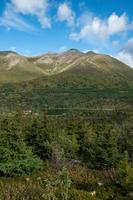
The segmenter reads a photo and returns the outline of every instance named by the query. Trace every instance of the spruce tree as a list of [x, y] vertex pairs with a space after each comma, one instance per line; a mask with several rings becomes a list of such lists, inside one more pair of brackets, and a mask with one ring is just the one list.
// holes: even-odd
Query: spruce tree
[[35, 155], [32, 152], [31, 148], [28, 147], [25, 142], [22, 133], [17, 131], [11, 132], [13, 131], [3, 131], [1, 132], [0, 133], [0, 176], [16, 176], [20, 175], [29, 174], [36, 171], [40, 169], [42, 165], [42, 161]]

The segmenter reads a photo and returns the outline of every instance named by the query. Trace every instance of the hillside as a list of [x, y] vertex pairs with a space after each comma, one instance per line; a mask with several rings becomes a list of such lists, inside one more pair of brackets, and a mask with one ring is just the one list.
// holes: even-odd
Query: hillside
[[10, 108], [14, 108], [19, 105], [25, 109], [42, 109], [47, 105], [53, 108], [92, 108], [101, 107], [105, 109], [121, 108], [128, 109], [132, 108], [133, 69], [119, 61], [107, 55], [98, 54], [91, 52], [83, 53], [75, 49], [70, 49], [69, 51], [57, 54], [49, 53], [36, 57], [28, 58], [13, 52], [1, 52], [0, 55], [0, 99], [1, 109]]
[[17, 53], [9, 51], [5, 52], [0, 52], [0, 81], [1, 83], [10, 82], [19, 82], [33, 79], [41, 76], [45, 74], [43, 70], [42, 70], [31, 62], [30, 61], [28, 58], [17, 54]]
[[36, 57], [25, 57], [18, 54], [14, 52], [6, 51], [8, 52], [0, 52], [0, 82], [21, 82], [26, 80], [30, 80], [44, 76], [48, 76], [59, 75], [58, 77], [62, 76], [75, 75], [79, 76], [80, 75], [87, 79], [92, 85], [97, 79], [99, 85], [104, 81], [104, 85], [110, 81], [115, 85], [123, 82], [130, 85], [132, 81], [133, 77], [133, 70], [129, 67], [121, 62], [107, 55], [98, 54], [91, 52], [83, 53], [75, 49], [71, 49], [67, 51], [62, 53], [49, 53]]

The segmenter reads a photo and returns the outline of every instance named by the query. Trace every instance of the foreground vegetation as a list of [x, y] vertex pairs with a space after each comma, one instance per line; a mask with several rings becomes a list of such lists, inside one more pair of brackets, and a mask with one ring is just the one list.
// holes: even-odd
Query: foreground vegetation
[[132, 111], [101, 111], [89, 112], [85, 115], [80, 113], [79, 111], [66, 116], [49, 115], [46, 111], [42, 113], [27, 113], [19, 109], [17, 112], [7, 113], [1, 113], [0, 118], [0, 197], [1, 200], [36, 200], [56, 200], [54, 199], [63, 200], [105, 200], [115, 199], [118, 200], [127, 200], [132, 199], [133, 193], [133, 156]]
[[[133, 115], [133, 72], [131, 68], [111, 57], [90, 52], [85, 54], [73, 49], [61, 54], [51, 54], [33, 58], [25, 58], [13, 52], [0, 52], [0, 200], [112, 200], [128, 200], [133, 199]], [[10, 62], [17, 60], [17, 64], [13, 66]], [[50, 64], [45, 62], [48, 58], [53, 62]], [[41, 58], [43, 62], [38, 62]]]

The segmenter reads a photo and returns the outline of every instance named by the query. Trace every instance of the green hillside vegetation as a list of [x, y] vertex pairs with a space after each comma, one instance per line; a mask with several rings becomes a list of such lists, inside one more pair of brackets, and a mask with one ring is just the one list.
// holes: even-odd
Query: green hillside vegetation
[[132, 105], [133, 72], [132, 68], [109, 56], [100, 54], [96, 54], [93, 52], [83, 53], [74, 49], [72, 49], [66, 52], [57, 54], [48, 53], [41, 56], [30, 58], [25, 57], [13, 52], [0, 52], [0, 97], [1, 109], [5, 108], [12, 109], [19, 106], [25, 109], [42, 110], [46, 105], [51, 108], [89, 108], [103, 107], [105, 109], [124, 108], [130, 109]]
[[[90, 86], [90, 83], [87, 84], [87, 80], [89, 82], [91, 80], [85, 79], [81, 76], [65, 76], [65, 79], [62, 73], [62, 76], [57, 75], [34, 80], [23, 83], [17, 84], [5, 84], [0, 86], [0, 96], [1, 110], [7, 108], [12, 110], [17, 107], [21, 107], [25, 110], [37, 110], [41, 111], [47, 105], [48, 108], [59, 108], [92, 109], [97, 109], [98, 107], [102, 109], [131, 109], [132, 105], [133, 92], [132, 88], [127, 86], [123, 84], [118, 87], [112, 88], [106, 85], [103, 86], [95, 81], [95, 86]], [[105, 84], [105, 82], [102, 83]]]
[[[45, 77], [58, 74], [58, 76], [54, 78], [57, 79], [61, 77], [66, 78], [69, 82], [69, 78], [72, 82], [71, 77], [73, 74], [72, 78], [77, 79], [74, 75], [78, 75], [77, 80], [80, 78], [82, 83], [90, 84], [89, 86], [99, 85], [104, 85], [112, 87], [117, 87], [121, 85], [124, 79], [125, 84], [131, 85], [133, 76], [133, 73], [131, 68], [117, 60], [109, 56], [100, 54], [96, 54], [92, 52], [84, 53], [74, 49], [69, 50], [63, 53], [55, 54], [49, 53], [41, 56], [30, 58], [19, 55], [14, 52], [0, 52], [0, 82], [19, 82], [45, 76]], [[74, 83], [76, 80], [73, 80]]]
[[75, 49], [71, 49], [62, 53], [49, 53], [39, 56], [29, 58], [10, 51], [6, 52], [0, 52], [0, 200], [105, 200], [130, 200], [133, 196], [133, 124], [133, 69], [112, 57], [92, 52], [83, 53]]

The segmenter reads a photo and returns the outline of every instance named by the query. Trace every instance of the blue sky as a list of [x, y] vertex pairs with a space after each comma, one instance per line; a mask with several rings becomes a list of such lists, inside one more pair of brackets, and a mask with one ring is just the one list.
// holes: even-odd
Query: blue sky
[[70, 0], [20, 0], [0, 0], [0, 50], [13, 50], [25, 55], [29, 55], [29, 56], [41, 54], [47, 52], [61, 52], [71, 48], [76, 48], [85, 52], [90, 50], [101, 53], [109, 54], [132, 66], [133, 66], [133, 15], [132, 17], [133, 9], [132, 0]]

